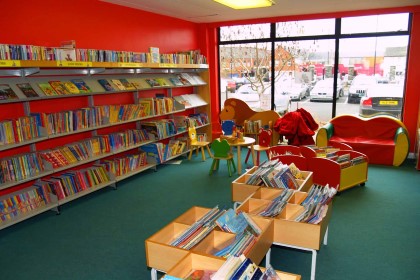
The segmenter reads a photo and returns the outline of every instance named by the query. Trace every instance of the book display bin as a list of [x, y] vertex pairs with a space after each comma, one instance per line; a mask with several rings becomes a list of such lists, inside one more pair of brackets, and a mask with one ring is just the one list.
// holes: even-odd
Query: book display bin
[[[15, 93], [15, 97], [0, 99], [0, 156], [4, 175], [4, 168], [23, 171], [31, 170], [37, 163], [21, 161], [29, 155], [42, 153], [92, 139], [106, 138], [107, 142], [112, 134], [117, 134], [127, 130], [146, 131], [141, 122], [150, 122], [177, 118], [182, 120], [192, 115], [205, 115], [210, 120], [210, 101], [208, 65], [202, 64], [136, 63], [94, 62], [34, 61], [27, 60], [11, 61], [0, 61], [0, 84]], [[52, 198], [38, 207], [33, 204], [26, 206], [24, 210], [20, 209], [20, 199], [30, 198], [25, 194], [25, 190], [29, 190], [40, 181], [49, 179], [71, 171], [96, 166], [106, 160], [123, 157], [130, 153], [147, 152], [141, 147], [155, 143], [167, 143], [173, 139], [188, 139], [187, 129], [185, 128], [157, 137], [147, 132], [148, 139], [131, 144], [131, 138], [115, 149], [111, 143], [105, 143], [112, 148], [108, 151], [103, 150], [102, 143], [92, 147], [98, 148], [98, 153], [87, 152], [86, 158], [61, 166], [53, 166], [43, 158], [41, 171], [27, 172], [18, 178], [14, 176], [10, 179], [0, 178], [0, 197], [11, 209], [1, 209], [0, 230], [31, 217], [51, 209], [58, 210], [58, 206], [104, 187], [111, 186], [116, 187], [116, 182], [157, 166], [161, 162], [157, 162], [153, 156], [147, 155], [147, 162], [143, 165], [118, 176], [109, 173], [106, 182], [57, 200], [54, 194], [50, 194]], [[47, 84], [53, 81], [68, 82], [77, 81], [88, 87], [89, 91], [59, 95], [48, 95], [41, 88], [41, 84]], [[51, 126], [49, 117], [54, 114], [71, 115], [72, 119], [62, 119], [53, 123], [62, 130], [53, 132], [46, 124], [39, 126], [39, 119], [31, 121], [23, 130], [15, 125], [14, 130], [6, 122], [26, 118], [34, 118], [34, 113], [45, 116]], [[116, 115], [85, 115], [83, 120], [90, 123], [86, 126], [70, 129], [68, 125], [76, 121], [76, 111], [89, 110], [107, 106], [120, 108]], [[107, 89], [101, 84], [100, 80], [115, 81], [128, 81], [132, 87], [122, 88], [120, 84]], [[211, 138], [211, 128], [210, 121], [196, 127], [198, 133], [205, 133]], [[193, 77], [192, 81], [182, 84], [174, 83], [182, 75]], [[188, 144], [180, 154], [172, 154], [163, 160], [167, 161], [189, 152]], [[30, 96], [20, 87], [23, 83], [33, 92]], [[160, 107], [156, 104], [162, 104], [163, 100], [168, 101], [171, 106]], [[15, 134], [17, 130], [25, 132], [25, 138], [20, 134]], [[158, 84], [150, 84], [150, 80], [158, 81]], [[35, 135], [35, 127], [39, 130]], [[100, 122], [93, 121], [96, 117]]]
[[[223, 264], [226, 259], [211, 255], [215, 252], [230, 244], [235, 237], [235, 234], [222, 231], [217, 228], [213, 229], [204, 239], [189, 250], [176, 247], [169, 244], [174, 239], [212, 209], [196, 206], [194, 206], [168, 224], [145, 241], [146, 255], [147, 266], [151, 268], [152, 279], [156, 279], [157, 271], [168, 273], [169, 275], [181, 277], [187, 275], [193, 269], [217, 269]], [[253, 216], [252, 218], [262, 231], [252, 249], [245, 255], [258, 265], [269, 250], [273, 242], [274, 225], [271, 220], [260, 217]], [[285, 273], [286, 279], [300, 279], [300, 276], [292, 274]], [[281, 276], [283, 273], [279, 272]]]

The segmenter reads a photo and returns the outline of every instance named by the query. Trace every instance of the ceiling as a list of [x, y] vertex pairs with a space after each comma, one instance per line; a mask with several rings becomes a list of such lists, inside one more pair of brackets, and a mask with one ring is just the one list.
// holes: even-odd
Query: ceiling
[[327, 13], [345, 11], [350, 11], [371, 9], [399, 7], [420, 5], [420, 0], [317, 0], [273, 0], [277, 3], [272, 7], [243, 10], [235, 10], [220, 4], [211, 0], [99, 0], [101, 1], [142, 10], [173, 17], [197, 23], [203, 23], [229, 21], [273, 17], [308, 14]]

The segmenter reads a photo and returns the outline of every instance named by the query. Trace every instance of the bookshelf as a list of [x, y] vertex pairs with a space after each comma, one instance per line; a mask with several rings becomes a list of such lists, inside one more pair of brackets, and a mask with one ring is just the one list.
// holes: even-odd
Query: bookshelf
[[[161, 143], [165, 147], [174, 139], [188, 139], [187, 130], [181, 129], [157, 138], [142, 127], [142, 122], [159, 122], [163, 120], [186, 117], [189, 123], [185, 125], [196, 125], [197, 132], [211, 135], [210, 114], [210, 106], [208, 66], [203, 64], [142, 63], [122, 62], [50, 61], [13, 60], [0, 60], [0, 84], [13, 91], [17, 98], [0, 100], [0, 154], [3, 174], [0, 180], [0, 195], [2, 202], [0, 230], [11, 225], [51, 209], [58, 209], [63, 204], [102, 188], [110, 186], [116, 187], [117, 182], [152, 168], [156, 169], [158, 163], [142, 149], [152, 143]], [[26, 191], [51, 178], [97, 166], [111, 169], [113, 159], [121, 159], [117, 162], [125, 167], [123, 171], [116, 175], [106, 169], [108, 180], [80, 189], [73, 190], [64, 197], [44, 201], [44, 205], [32, 206], [23, 210], [21, 198], [28, 195]], [[48, 95], [41, 89], [40, 84], [51, 84], [50, 81], [59, 81], [63, 83], [68, 81], [81, 82], [90, 90], [77, 93], [60, 95]], [[169, 160], [188, 153], [189, 146], [187, 141], [179, 153], [169, 153], [163, 161]], [[126, 166], [135, 154], [145, 153], [145, 159], [142, 163], [130, 161], [136, 166], [133, 170]], [[54, 155], [59, 160], [64, 155], [65, 163], [54, 165], [54, 160], [49, 161], [47, 155]], [[21, 89], [20, 84], [30, 85], [32, 92], [30, 97]], [[199, 123], [188, 120], [198, 115], [206, 116], [206, 120]], [[114, 81], [110, 90], [102, 86], [99, 80]], [[71, 150], [76, 146], [89, 142], [86, 150]], [[170, 81], [181, 78], [188, 79], [186, 83], [175, 84]], [[127, 81], [132, 86], [121, 88], [116, 82]], [[36, 162], [24, 159], [30, 155], [36, 155]], [[157, 85], [149, 85], [150, 80], [158, 81]], [[26, 172], [37, 166], [36, 172]], [[45, 199], [46, 193], [39, 193], [40, 197]], [[187, 100], [184, 105], [176, 100]]]

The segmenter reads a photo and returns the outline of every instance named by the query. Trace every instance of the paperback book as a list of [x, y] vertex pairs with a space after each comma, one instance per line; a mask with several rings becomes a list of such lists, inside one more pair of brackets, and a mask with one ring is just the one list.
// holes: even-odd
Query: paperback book
[[18, 99], [18, 97], [11, 87], [7, 84], [0, 84], [0, 100], [11, 100]]
[[16, 84], [16, 85], [22, 92], [25, 96], [29, 98], [34, 97], [39, 97], [38, 93], [35, 91], [29, 83], [19, 83], [21, 84]]

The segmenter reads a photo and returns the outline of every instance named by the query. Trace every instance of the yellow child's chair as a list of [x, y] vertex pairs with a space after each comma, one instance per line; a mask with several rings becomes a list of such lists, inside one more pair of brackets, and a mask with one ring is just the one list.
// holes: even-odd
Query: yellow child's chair
[[209, 174], [210, 175], [212, 174], [214, 170], [218, 170], [219, 166], [220, 160], [227, 160], [227, 164], [228, 168], [229, 176], [232, 176], [232, 168], [234, 173], [235, 171], [236, 173], [236, 168], [235, 163], [233, 159], [233, 155], [230, 150], [230, 146], [226, 139], [220, 140], [216, 139], [212, 142], [211, 149], [214, 151], [213, 160]]
[[209, 147], [210, 142], [204, 141], [198, 141], [195, 127], [189, 127], [190, 150], [188, 158], [190, 160], [191, 160], [192, 154], [195, 149], [196, 151], [197, 156], [200, 149], [201, 150], [202, 158], [203, 162], [204, 161], [206, 160], [204, 148], [205, 146], [207, 150], [210, 157], [212, 157], [212, 154]]

